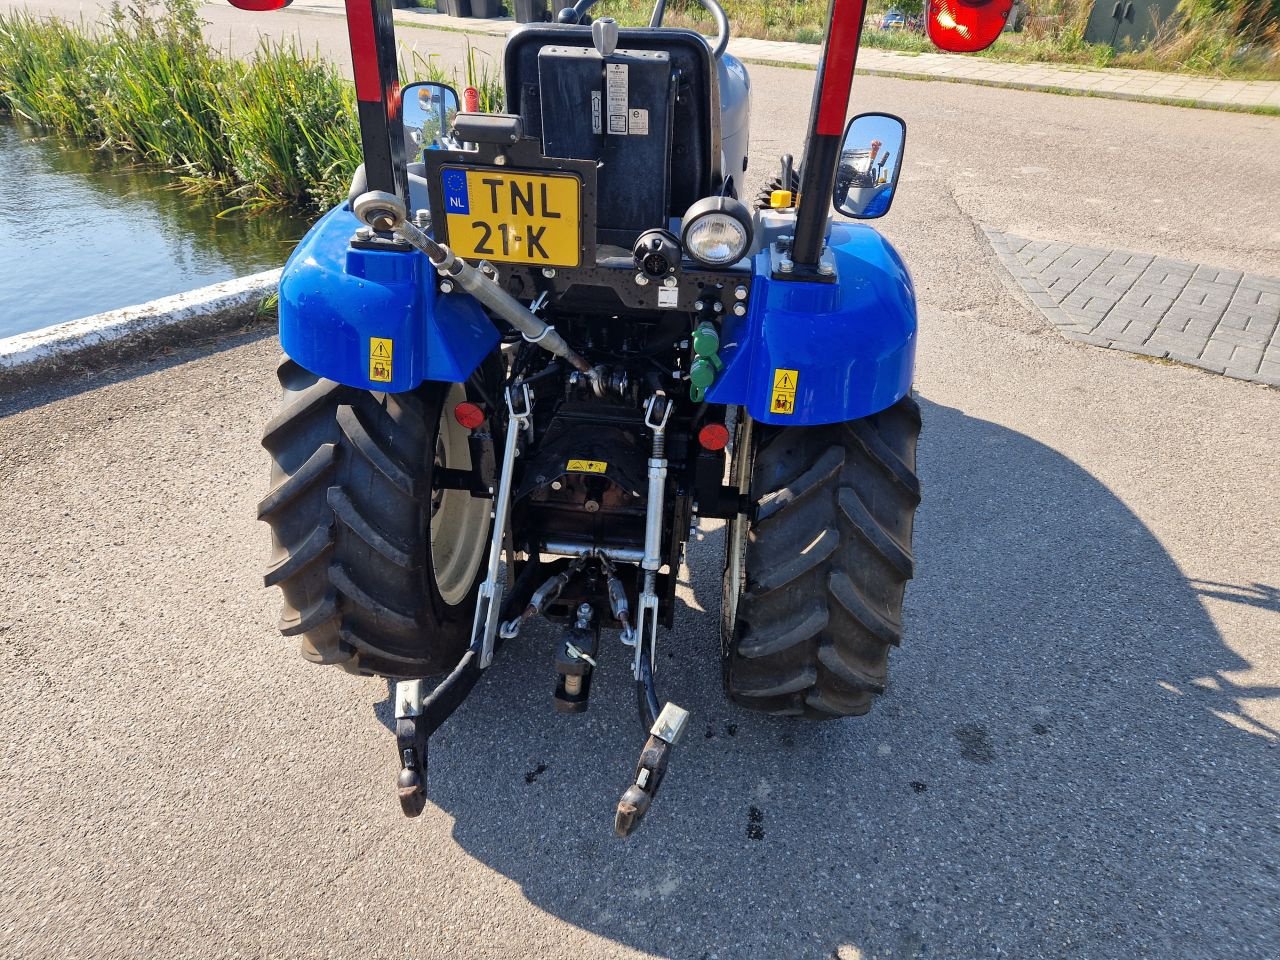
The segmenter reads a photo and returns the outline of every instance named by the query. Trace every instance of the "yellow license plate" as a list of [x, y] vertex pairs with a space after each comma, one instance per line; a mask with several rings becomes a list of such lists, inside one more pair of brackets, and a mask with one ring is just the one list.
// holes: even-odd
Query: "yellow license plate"
[[580, 182], [575, 176], [560, 174], [540, 174], [444, 167], [441, 172], [448, 244], [456, 254], [466, 259], [566, 267], [580, 265]]

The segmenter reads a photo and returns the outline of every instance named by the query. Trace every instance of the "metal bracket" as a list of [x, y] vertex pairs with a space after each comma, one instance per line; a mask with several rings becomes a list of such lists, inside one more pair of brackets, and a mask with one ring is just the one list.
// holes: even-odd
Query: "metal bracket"
[[470, 647], [480, 653], [479, 669], [487, 669], [492, 662], [494, 646], [501, 616], [503, 586], [498, 580], [505, 533], [509, 515], [518, 438], [521, 430], [532, 426], [532, 397], [528, 385], [522, 382], [519, 386], [519, 402], [513, 399], [512, 391], [509, 387], [505, 395], [508, 417], [499, 486], [494, 501], [488, 570], [478, 594]]
[[423, 679], [399, 680], [395, 688], [395, 710], [397, 749], [402, 764], [397, 780], [397, 794], [405, 816], [416, 817], [425, 809], [429, 734], [421, 720], [424, 685]]
[[[641, 680], [641, 659], [646, 645], [649, 651], [651, 671], [656, 668], [656, 649], [658, 610], [658, 598], [656, 592], [656, 574], [662, 563], [661, 551], [663, 514], [668, 461], [665, 455], [665, 431], [671, 415], [673, 405], [665, 395], [658, 393], [649, 398], [645, 411], [645, 425], [653, 432], [651, 454], [648, 463], [648, 481], [644, 557], [641, 564], [644, 573], [643, 586], [638, 599], [635, 628], [631, 638], [634, 647], [633, 676], [637, 681]], [[622, 641], [627, 642], [625, 633]]]
[[689, 712], [668, 701], [662, 709], [650, 729], [650, 735], [642, 750], [633, 782], [624, 793], [618, 804], [615, 816], [615, 835], [622, 837], [628, 836], [634, 831], [650, 808], [666, 773], [672, 748], [684, 733], [689, 721]]

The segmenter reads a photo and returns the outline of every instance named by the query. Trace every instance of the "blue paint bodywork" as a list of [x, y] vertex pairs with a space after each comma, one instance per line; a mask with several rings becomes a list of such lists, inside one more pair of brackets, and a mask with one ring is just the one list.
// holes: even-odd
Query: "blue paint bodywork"
[[[749, 312], [742, 318], [731, 317], [723, 330], [721, 354], [726, 366], [706, 395], [709, 402], [745, 405], [754, 419], [765, 423], [796, 426], [832, 423], [856, 419], [886, 409], [911, 390], [917, 329], [915, 296], [911, 278], [897, 251], [875, 230], [865, 225], [835, 224], [828, 244], [836, 262], [837, 283], [772, 280], [768, 250], [756, 254]], [[797, 370], [798, 382], [792, 413], [772, 412], [776, 370]]]
[[[721, 339], [724, 368], [706, 394], [710, 403], [745, 405], [755, 419], [764, 423], [798, 426], [840, 422], [866, 416], [891, 406], [911, 389], [916, 339], [916, 310], [912, 281], [897, 252], [879, 233], [865, 225], [835, 224], [830, 239], [838, 283], [772, 280], [768, 250], [756, 254], [748, 314], [726, 319]], [[425, 380], [462, 382], [499, 343], [499, 333], [478, 303], [466, 295], [439, 296], [431, 263], [421, 255], [351, 248], [348, 244], [359, 223], [345, 205], [327, 213], [299, 245], [285, 267], [280, 283], [280, 335], [284, 352], [312, 373], [356, 387], [393, 393], [412, 390]], [[390, 339], [395, 344], [390, 383], [370, 380], [370, 338]], [[798, 382], [791, 413], [772, 412], [776, 370], [797, 370]]]
[[[329, 212], [306, 235], [287, 262], [280, 280], [280, 334], [283, 350], [299, 364], [317, 375], [356, 387], [380, 391], [405, 392], [427, 380], [463, 382], [497, 344], [500, 335], [479, 304], [469, 296], [438, 296], [432, 264], [424, 255], [350, 248], [349, 241], [360, 223], [344, 205]], [[389, 383], [370, 380], [370, 338], [392, 339], [395, 348]]]

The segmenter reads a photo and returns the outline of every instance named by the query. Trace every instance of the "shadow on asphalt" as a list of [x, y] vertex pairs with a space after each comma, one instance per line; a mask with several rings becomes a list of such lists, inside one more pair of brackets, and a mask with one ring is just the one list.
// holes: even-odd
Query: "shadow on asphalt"
[[697, 595], [717, 600], [686, 610], [680, 635], [667, 638], [660, 689], [694, 714], [694, 725], [676, 753], [662, 794], [638, 834], [626, 842], [611, 837], [612, 810], [631, 773], [641, 741], [623, 649], [606, 644], [591, 711], [578, 719], [550, 710], [552, 632], [542, 630], [508, 651], [432, 743], [431, 801], [456, 820], [452, 835], [466, 853], [519, 884], [530, 903], [589, 932], [665, 958], [826, 958], [847, 944], [868, 957], [1263, 957], [1275, 945], [1276, 837], [1269, 822], [1280, 787], [1276, 732], [1245, 718], [1240, 697], [1276, 697], [1280, 690], [1237, 687], [1228, 676], [1250, 665], [1225, 645], [1174, 561], [1129, 509], [1081, 467], [1029, 437], [926, 401], [921, 467], [927, 492], [917, 526], [918, 576], [909, 592], [907, 640], [894, 657], [891, 692], [867, 719], [815, 725], [758, 717], [726, 704], [720, 690], [716, 629], [721, 541], [715, 532], [690, 547]]
[[106, 365], [91, 365], [58, 373], [57, 381], [0, 396], [0, 418], [40, 407], [63, 399], [176, 367], [206, 356], [233, 349], [278, 334], [274, 319], [254, 320], [242, 329], [180, 343], [162, 342], [149, 345], [144, 343], [129, 347], [124, 356]]

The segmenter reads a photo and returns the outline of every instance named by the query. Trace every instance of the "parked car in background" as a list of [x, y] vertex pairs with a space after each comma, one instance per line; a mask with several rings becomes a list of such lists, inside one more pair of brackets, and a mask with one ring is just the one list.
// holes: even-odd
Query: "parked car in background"
[[879, 30], [906, 30], [908, 25], [906, 16], [901, 11], [894, 9], [890, 9], [881, 17], [879, 25]]

